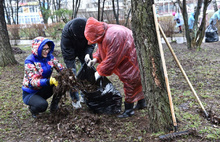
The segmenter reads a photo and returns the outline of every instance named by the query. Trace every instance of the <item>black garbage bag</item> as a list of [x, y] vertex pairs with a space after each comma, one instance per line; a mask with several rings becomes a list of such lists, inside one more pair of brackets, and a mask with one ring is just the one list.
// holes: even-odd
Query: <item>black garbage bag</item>
[[215, 42], [219, 41], [218, 30], [213, 24], [209, 24], [211, 25], [208, 25], [206, 30], [205, 31], [205, 42]]
[[107, 78], [102, 76], [101, 78], [96, 81], [95, 80], [94, 74], [96, 71], [97, 70], [93, 67], [89, 67], [84, 63], [78, 73], [76, 77], [80, 80], [85, 80], [92, 84], [97, 86], [97, 90], [93, 92], [89, 92], [86, 90], [80, 90], [83, 92], [84, 96], [85, 102], [89, 109], [95, 113], [110, 114], [116, 114], [120, 113], [121, 109], [122, 102], [122, 98], [120, 92], [117, 90], [115, 88], [111, 82]]

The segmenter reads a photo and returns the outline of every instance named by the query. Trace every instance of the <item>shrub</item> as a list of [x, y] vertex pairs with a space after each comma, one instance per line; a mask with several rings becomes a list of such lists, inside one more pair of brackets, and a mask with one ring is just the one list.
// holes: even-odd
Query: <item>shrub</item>
[[25, 39], [30, 39], [30, 40], [38, 36], [39, 36], [38, 33], [37, 28], [36, 30], [34, 25], [33, 27], [34, 24], [27, 24], [23, 25], [21, 29], [22, 35], [24, 35]]
[[64, 27], [64, 23], [54, 23], [46, 25], [46, 27], [45, 31], [48, 36], [52, 37], [52, 39], [60, 39], [63, 27]]
[[20, 32], [20, 25], [7, 25], [8, 35], [9, 33], [9, 38], [12, 40], [20, 39], [19, 30]]
[[45, 24], [32, 24], [32, 28], [34, 28], [38, 34], [38, 36], [42, 36], [45, 37], [46, 36], [45, 31], [46, 27]]
[[164, 32], [167, 37], [171, 37], [172, 38], [174, 33], [175, 23], [173, 21], [173, 17], [169, 16], [165, 16], [167, 17], [159, 17], [159, 22]]

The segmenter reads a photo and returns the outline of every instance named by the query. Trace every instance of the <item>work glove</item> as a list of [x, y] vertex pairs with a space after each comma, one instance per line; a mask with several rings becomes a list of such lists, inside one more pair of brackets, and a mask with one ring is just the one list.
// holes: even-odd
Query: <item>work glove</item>
[[86, 54], [84, 59], [87, 64], [89, 61], [91, 61], [90, 55], [88, 54]]
[[94, 66], [96, 64], [97, 60], [95, 57], [94, 59], [89, 61], [87, 65], [89, 67]]
[[101, 77], [97, 71], [94, 73], [95, 78], [95, 82], [96, 81]]
[[49, 83], [51, 84], [49, 85], [53, 85], [58, 86], [58, 82], [54, 77], [50, 77]]

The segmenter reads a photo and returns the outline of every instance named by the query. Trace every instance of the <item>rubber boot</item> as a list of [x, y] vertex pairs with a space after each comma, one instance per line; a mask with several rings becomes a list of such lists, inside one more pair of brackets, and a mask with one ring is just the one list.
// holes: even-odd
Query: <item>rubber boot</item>
[[134, 115], [134, 108], [133, 110], [134, 103], [128, 103], [124, 102], [125, 108], [125, 109], [123, 113], [123, 114], [118, 115], [117, 117], [119, 118], [123, 118], [132, 117], [130, 116]]
[[56, 97], [54, 96], [51, 103], [50, 107], [50, 111], [51, 113], [55, 113], [58, 109], [59, 108], [58, 105], [61, 98], [60, 97]]
[[146, 103], [145, 99], [142, 99], [138, 101], [134, 109], [137, 110], [146, 108]]

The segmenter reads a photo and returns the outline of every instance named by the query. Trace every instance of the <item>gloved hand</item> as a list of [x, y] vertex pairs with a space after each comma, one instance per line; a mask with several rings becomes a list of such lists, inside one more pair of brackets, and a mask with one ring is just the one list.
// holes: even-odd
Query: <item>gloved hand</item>
[[49, 83], [51, 84], [49, 85], [53, 85], [58, 86], [58, 82], [54, 77], [50, 77]]
[[84, 59], [87, 64], [89, 61], [91, 61], [90, 55], [88, 54], [86, 54]]
[[92, 61], [91, 59], [87, 65], [89, 67], [94, 66], [96, 64], [97, 60], [95, 57]]
[[100, 77], [101, 77], [97, 71], [96, 71], [94, 75], [95, 77], [96, 82]]

